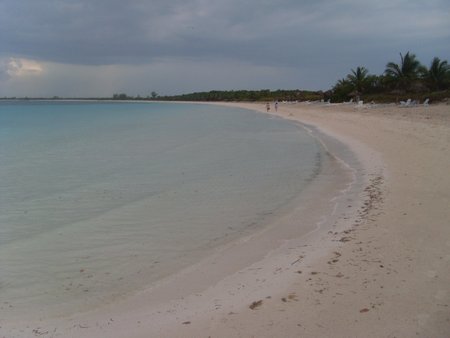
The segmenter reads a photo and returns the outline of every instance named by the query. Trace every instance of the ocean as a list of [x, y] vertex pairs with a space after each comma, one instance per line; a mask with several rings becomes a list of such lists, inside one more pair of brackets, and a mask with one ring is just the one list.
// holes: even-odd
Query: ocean
[[216, 248], [238, 238], [260, 230], [286, 209], [319, 172], [323, 151], [319, 143], [301, 126], [288, 121], [248, 110], [203, 104], [57, 101], [0, 101], [0, 308], [3, 319], [32, 317], [39, 313], [40, 318], [65, 315], [90, 309], [126, 296], [196, 262]]

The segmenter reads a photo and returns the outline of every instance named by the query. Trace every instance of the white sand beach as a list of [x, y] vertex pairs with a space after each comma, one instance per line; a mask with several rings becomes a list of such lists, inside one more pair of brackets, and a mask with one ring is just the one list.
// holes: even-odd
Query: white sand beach
[[[450, 337], [450, 106], [446, 104], [403, 108], [394, 105], [357, 107], [353, 105], [297, 104], [280, 104], [275, 115], [306, 124], [328, 149], [332, 166], [338, 167], [343, 180], [336, 180], [335, 172], [323, 173], [331, 178], [318, 185], [312, 185], [306, 195], [315, 199], [300, 198], [298, 207], [260, 233], [229, 244], [211, 257], [135, 295], [90, 312], [77, 314], [68, 318], [42, 319], [38, 322], [0, 328], [0, 336], [11, 337], [329, 337]], [[327, 139], [327, 135], [341, 142], [356, 155], [358, 165], [349, 164]], [[265, 104], [228, 103], [228, 105], [243, 107], [265, 112]], [[298, 223], [311, 223], [308, 233], [297, 231]]]
[[348, 229], [331, 235], [322, 241], [339, 241], [334, 249], [306, 266], [295, 282], [269, 299], [265, 299], [258, 309], [247, 309], [238, 315], [218, 318], [209, 326], [205, 326], [206, 332], [210, 328], [214, 336], [311, 337], [448, 337], [450, 333], [450, 179], [450, 105], [442, 105], [426, 107], [400, 108], [393, 105], [357, 107], [344, 105], [315, 105], [296, 104], [279, 106], [278, 115], [314, 125], [349, 145], [365, 163], [366, 175], [371, 183], [365, 188], [364, 209], [355, 219], [345, 219]]

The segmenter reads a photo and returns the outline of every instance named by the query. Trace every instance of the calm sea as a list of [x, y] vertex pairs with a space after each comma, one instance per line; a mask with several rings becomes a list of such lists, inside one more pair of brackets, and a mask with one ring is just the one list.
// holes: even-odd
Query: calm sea
[[21, 316], [39, 312], [42, 317], [85, 310], [129, 293], [195, 262], [216, 246], [261, 228], [267, 220], [296, 197], [314, 176], [320, 166], [321, 150], [317, 142], [302, 128], [292, 123], [252, 111], [207, 105], [156, 103], [60, 102], [29, 101], [4, 102], [0, 103], [0, 305], [2, 317]]

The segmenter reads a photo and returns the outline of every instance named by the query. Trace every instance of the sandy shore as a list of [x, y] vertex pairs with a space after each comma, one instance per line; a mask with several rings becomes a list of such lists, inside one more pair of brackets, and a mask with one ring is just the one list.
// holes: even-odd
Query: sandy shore
[[[212, 257], [137, 295], [94, 311], [75, 315], [70, 318], [44, 319], [35, 323], [23, 323], [23, 327], [0, 328], [0, 336], [87, 337], [450, 337], [450, 105], [402, 108], [389, 105], [358, 108], [348, 105], [280, 104], [277, 115], [302, 122], [312, 128], [312, 133], [323, 140], [330, 153], [329, 161], [339, 172], [324, 172], [331, 177], [321, 185], [313, 185], [310, 192], [324, 198], [299, 200], [301, 206], [260, 234], [232, 243]], [[338, 157], [347, 151], [327, 141], [328, 134], [348, 147], [358, 158], [354, 164], [351, 157]], [[299, 222], [312, 222], [311, 231], [301, 237], [294, 229]], [[261, 111], [265, 111], [265, 104], [228, 104]], [[332, 176], [348, 177], [339, 182]]]
[[[369, 106], [361, 109], [344, 105], [298, 105], [280, 105], [278, 115], [314, 125], [349, 145], [365, 163], [368, 177], [372, 184], [367, 185], [366, 206], [356, 219], [348, 219], [348, 230], [330, 236], [329, 241], [339, 240], [338, 246], [332, 251], [307, 266], [296, 282], [275, 297], [264, 301], [260, 308], [224, 318], [214, 327], [212, 336], [226, 336], [225, 332], [238, 336], [299, 337], [450, 337], [450, 105], [403, 108], [392, 106]], [[383, 167], [381, 171], [370, 164], [371, 157], [381, 155]], [[369, 153], [362, 145], [369, 147]]]

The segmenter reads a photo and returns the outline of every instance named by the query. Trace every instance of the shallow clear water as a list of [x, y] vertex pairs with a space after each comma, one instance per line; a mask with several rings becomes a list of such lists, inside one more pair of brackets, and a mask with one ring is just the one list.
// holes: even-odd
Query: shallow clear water
[[195, 262], [209, 250], [232, 239], [259, 229], [266, 221], [297, 196], [316, 173], [320, 164], [321, 148], [306, 131], [294, 124], [262, 114], [244, 110], [205, 105], [147, 103], [29, 102], [0, 102], [0, 293], [2, 316], [20, 316], [40, 312], [42, 316], [61, 315], [90, 308], [113, 300]]

